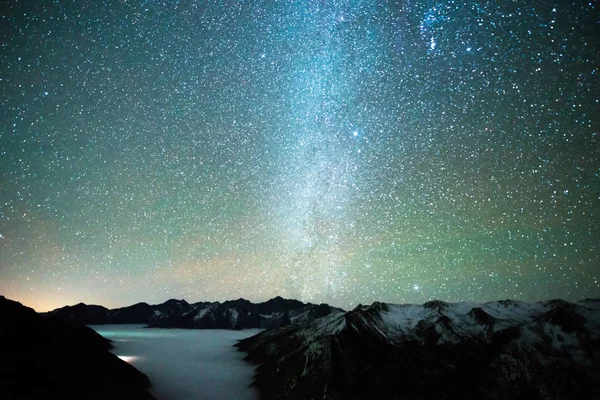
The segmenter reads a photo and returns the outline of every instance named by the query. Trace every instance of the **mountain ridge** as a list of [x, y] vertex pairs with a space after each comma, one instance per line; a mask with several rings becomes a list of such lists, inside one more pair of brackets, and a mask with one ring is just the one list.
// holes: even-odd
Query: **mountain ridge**
[[185, 300], [170, 299], [163, 303], [152, 305], [142, 302], [130, 306], [112, 309], [97, 305], [88, 305], [81, 303], [71, 306], [65, 306], [43, 314], [77, 322], [87, 325], [118, 324], [146, 324], [150, 327], [167, 328], [210, 329], [233, 329], [270, 328], [283, 326], [296, 322], [305, 322], [342, 309], [323, 304], [316, 305], [278, 296], [263, 302], [253, 303], [243, 298], [221, 302], [203, 302], [189, 303]]
[[450, 303], [436, 300], [419, 305], [376, 302], [368, 306], [360, 305], [348, 312], [336, 312], [312, 321], [264, 331], [235, 345], [247, 354], [246, 360], [258, 365], [254, 383], [266, 400], [311, 398], [336, 399], [400, 398], [465, 399], [527, 399], [600, 398], [600, 300], [586, 300], [574, 303], [558, 300], [529, 303], [508, 300], [482, 303]]

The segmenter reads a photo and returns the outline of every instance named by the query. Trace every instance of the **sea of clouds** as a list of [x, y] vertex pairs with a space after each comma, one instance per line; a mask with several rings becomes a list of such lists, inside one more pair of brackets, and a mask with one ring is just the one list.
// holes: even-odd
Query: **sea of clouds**
[[239, 352], [233, 345], [239, 340], [253, 335], [261, 331], [256, 329], [239, 331], [229, 330], [199, 330], [144, 328], [144, 325], [98, 325], [90, 327], [105, 337], [112, 340], [114, 348], [112, 352], [133, 365], [148, 376], [153, 386], [151, 392], [158, 400], [221, 399], [258, 400], [258, 392], [249, 386], [253, 379], [254, 367], [243, 360], [245, 353]]

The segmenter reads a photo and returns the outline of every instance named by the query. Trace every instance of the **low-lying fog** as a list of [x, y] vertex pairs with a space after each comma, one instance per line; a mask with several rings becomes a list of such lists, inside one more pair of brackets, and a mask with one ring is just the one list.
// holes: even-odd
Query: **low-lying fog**
[[243, 361], [245, 353], [239, 352], [233, 346], [237, 340], [252, 336], [261, 330], [199, 330], [143, 328], [145, 325], [98, 325], [90, 327], [105, 337], [112, 340], [114, 348], [112, 352], [133, 365], [148, 376], [153, 386], [151, 392], [158, 400], [203, 399], [240, 399], [257, 400], [258, 395], [255, 389], [249, 387], [254, 375], [254, 367]]

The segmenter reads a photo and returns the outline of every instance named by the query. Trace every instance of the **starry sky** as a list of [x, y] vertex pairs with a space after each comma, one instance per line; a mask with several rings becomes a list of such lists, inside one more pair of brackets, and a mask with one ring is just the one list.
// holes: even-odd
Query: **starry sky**
[[29, 1], [5, 0], [0, 7], [0, 293], [42, 311], [81, 301], [111, 307], [181, 298], [194, 302], [244, 298], [259, 302], [278, 295], [348, 308], [375, 301], [420, 303], [434, 298], [449, 301], [576, 299], [600, 296], [600, 14], [598, 1], [324, 0], [213, 1], [189, 0], [81, 0]]

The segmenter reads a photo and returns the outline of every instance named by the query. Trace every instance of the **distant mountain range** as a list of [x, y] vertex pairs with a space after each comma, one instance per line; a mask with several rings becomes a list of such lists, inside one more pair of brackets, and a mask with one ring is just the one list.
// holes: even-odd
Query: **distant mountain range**
[[240, 350], [248, 353], [247, 360], [258, 365], [255, 383], [264, 399], [445, 399], [600, 399], [600, 300], [588, 300], [575, 303], [555, 300], [533, 304], [511, 301], [499, 301], [482, 304], [450, 303], [433, 301], [420, 305], [400, 305], [376, 303], [370, 306], [360, 306], [349, 312], [334, 312], [316, 320], [264, 331], [237, 344]]
[[146, 303], [140, 303], [127, 307], [110, 310], [104, 307], [96, 305], [87, 305], [82, 303], [57, 309], [45, 314], [66, 320], [75, 321], [87, 325], [114, 324], [146, 324], [150, 327], [172, 328], [207, 329], [231, 329], [272, 328], [286, 326], [295, 323], [304, 323], [328, 315], [333, 312], [342, 312], [343, 310], [324, 304], [318, 305], [276, 297], [265, 302], [259, 303], [253, 303], [244, 299], [221, 302], [202, 302], [190, 304], [184, 300], [177, 300], [173, 299], [159, 305], [150, 305]]
[[[348, 312], [324, 304], [318, 305], [277, 297], [266, 302], [255, 304], [243, 299], [222, 302], [188, 304], [185, 300], [171, 300], [159, 305], [140, 304], [112, 310], [99, 306], [80, 304], [55, 310], [46, 314], [49, 319], [86, 324], [143, 323], [151, 327], [213, 329], [265, 328], [263, 332], [237, 343], [238, 349], [247, 353], [247, 361], [258, 365], [254, 382], [264, 400], [297, 399], [442, 399], [446, 400], [471, 399], [507, 400], [528, 399], [600, 399], [600, 300], [586, 300], [574, 303], [557, 300], [534, 303], [499, 301], [484, 303], [450, 303], [431, 301], [421, 305], [396, 305], [376, 302], [369, 306], [359, 306]], [[138, 376], [134, 380], [139, 387], [143, 380]]]
[[37, 314], [34, 310], [0, 296], [0, 344], [2, 348], [0, 355], [0, 399], [126, 399], [153, 400], [148, 391], [150, 383], [147, 377], [130, 365], [109, 352], [111, 343], [91, 329], [78, 323], [51, 316], [45, 318]]

